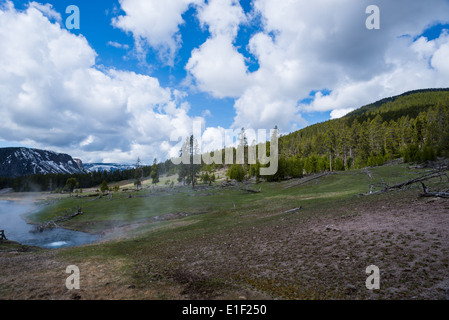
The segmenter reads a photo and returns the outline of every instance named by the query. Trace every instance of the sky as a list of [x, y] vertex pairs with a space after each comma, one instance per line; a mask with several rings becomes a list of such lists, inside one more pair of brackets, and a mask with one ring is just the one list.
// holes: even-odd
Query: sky
[[[152, 164], [154, 157], [161, 161], [177, 155], [181, 141], [192, 132], [193, 122], [202, 124], [202, 151], [221, 148], [225, 130], [279, 128], [280, 133], [288, 133], [315, 123], [341, 117], [354, 109], [381, 99], [415, 89], [449, 87], [449, 0], [318, 0], [314, 1], [296, 0], [98, 0], [0, 1], [0, 147], [23, 146], [67, 153], [86, 162], [135, 163], [138, 157], [145, 163]], [[66, 9], [73, 4], [79, 9], [79, 29], [71, 27], [74, 12]], [[373, 18], [378, 18], [379, 29], [366, 28]], [[378, 17], [366, 9], [373, 4], [379, 9]]]

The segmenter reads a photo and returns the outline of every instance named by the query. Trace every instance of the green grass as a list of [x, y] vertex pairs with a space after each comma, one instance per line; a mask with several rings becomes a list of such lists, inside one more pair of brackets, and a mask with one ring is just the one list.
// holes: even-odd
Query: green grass
[[[88, 198], [65, 198], [48, 206], [28, 217], [33, 222], [40, 223], [64, 216], [77, 211], [80, 206], [83, 210], [84, 214], [64, 223], [65, 227], [84, 231], [97, 232], [111, 225], [118, 225], [136, 222], [143, 222], [154, 217], [172, 213], [184, 212], [193, 215], [193, 219], [199, 220], [203, 223], [196, 224], [196, 228], [216, 223], [221, 225], [234, 222], [236, 216], [240, 217], [250, 215], [250, 218], [263, 211], [265, 215], [271, 213], [280, 213], [296, 207], [315, 207], [321, 210], [332, 207], [334, 202], [354, 198], [357, 194], [369, 192], [369, 184], [384, 183], [392, 184], [421, 175], [422, 171], [411, 170], [404, 164], [371, 168], [372, 179], [362, 170], [356, 170], [329, 175], [298, 186], [288, 187], [292, 182], [288, 181], [277, 183], [261, 183], [251, 187], [256, 190], [261, 189], [261, 193], [250, 193], [240, 190], [216, 187], [208, 190], [201, 189], [193, 190], [187, 187], [171, 189], [167, 188], [153, 190], [147, 189], [131, 192], [118, 192], [113, 194], [111, 199], [105, 196], [100, 199]], [[149, 230], [154, 229], [153, 225]]]
[[[377, 201], [376, 197], [360, 198], [356, 195], [369, 192], [369, 184], [385, 182], [391, 185], [421, 175], [423, 171], [408, 169], [408, 165], [393, 165], [374, 168], [370, 168], [372, 179], [362, 170], [356, 170], [329, 175], [298, 186], [287, 188], [293, 181], [285, 181], [278, 183], [261, 183], [251, 187], [256, 190], [261, 189], [261, 193], [249, 193], [241, 190], [216, 188], [205, 190], [186, 188], [164, 189], [157, 191], [146, 189], [131, 193], [118, 192], [109, 200], [106, 196], [92, 202], [92, 198], [65, 198], [48, 206], [28, 217], [33, 222], [40, 223], [75, 212], [81, 206], [84, 214], [64, 223], [63, 226], [72, 229], [90, 232], [99, 232], [112, 227], [136, 223], [140, 224], [129, 233], [135, 237], [129, 240], [122, 239], [83, 248], [71, 248], [62, 250], [70, 253], [83, 252], [89, 255], [112, 256], [138, 251], [147, 246], [153, 247], [157, 245], [221, 233], [240, 227], [248, 228], [273, 223], [284, 217], [291, 217], [284, 211], [301, 206], [303, 208], [298, 216], [302, 219], [325, 215], [336, 215], [357, 214], [350, 208], [363, 201]], [[168, 221], [154, 221], [150, 219], [156, 216], [181, 212], [191, 214], [185, 218]], [[129, 198], [129, 193], [134, 197]]]
[[[128, 229], [120, 229], [121, 237], [105, 242], [79, 247], [58, 249], [57, 256], [72, 263], [98, 261], [112, 265], [120, 259], [121, 275], [139, 287], [154, 286], [159, 283], [157, 279], [178, 279], [195, 282], [183, 284], [188, 288], [197, 286], [207, 291], [211, 288], [227, 286], [228, 282], [239, 285], [259, 288], [287, 298], [309, 298], [326, 297], [326, 291], [320, 281], [314, 282], [318, 287], [302, 287], [309, 279], [301, 280], [302, 268], [298, 265], [296, 285], [277, 287], [278, 280], [247, 272], [244, 259], [239, 262], [243, 269], [234, 268], [224, 265], [221, 269], [221, 255], [230, 258], [248, 259], [253, 267], [267, 263], [263, 254], [256, 251], [246, 252], [246, 246], [251, 247], [251, 237], [264, 237], [264, 243], [268, 245], [277, 241], [276, 228], [298, 226], [310, 220], [357, 215], [357, 209], [380, 201], [387, 203], [398, 202], [395, 192], [365, 197], [357, 195], [369, 192], [369, 185], [394, 184], [425, 174], [424, 170], [411, 169], [404, 164], [370, 168], [371, 179], [365, 170], [356, 170], [335, 173], [300, 185], [294, 185], [304, 180], [293, 180], [276, 183], [262, 183], [250, 186], [255, 190], [261, 189], [261, 193], [250, 193], [235, 188], [221, 188], [219, 184], [209, 189], [174, 188], [144, 189], [140, 191], [114, 193], [112, 199], [105, 197], [95, 200], [91, 198], [66, 198], [44, 207], [29, 217], [32, 221], [40, 223], [72, 213], [82, 207], [84, 214], [64, 223], [63, 227], [90, 232], [109, 232], [110, 228], [133, 226]], [[211, 269], [218, 273], [203, 279], [197, 274], [189, 279], [189, 266], [184, 265], [182, 258], [191, 254], [198, 258], [193, 264], [209, 261]], [[231, 235], [244, 235], [238, 241], [245, 241], [237, 252], [227, 253], [226, 243]], [[154, 217], [181, 212], [188, 213], [187, 217], [164, 221], [155, 221]], [[404, 203], [418, 194], [420, 185], [413, 185], [403, 192]], [[291, 274], [277, 265], [283, 263], [274, 257], [270, 267]], [[341, 288], [335, 288], [335, 293], [328, 293], [335, 298], [341, 298]], [[317, 234], [317, 249], [327, 235]], [[442, 182], [436, 179], [425, 184], [438, 187]], [[287, 239], [281, 248], [296, 246]], [[293, 214], [285, 211], [298, 207], [303, 208]], [[219, 252], [207, 252], [210, 242], [214, 251], [218, 248]], [[258, 234], [258, 229], [268, 233]], [[281, 280], [286, 284], [291, 280]], [[385, 241], [390, 239], [386, 234]]]

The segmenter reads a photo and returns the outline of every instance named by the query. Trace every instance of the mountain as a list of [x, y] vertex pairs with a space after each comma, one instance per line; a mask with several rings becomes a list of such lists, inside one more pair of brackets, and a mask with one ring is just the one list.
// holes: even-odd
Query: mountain
[[277, 173], [273, 177], [274, 181], [290, 177], [299, 177], [305, 174], [320, 172], [358, 169], [373, 166], [381, 165], [388, 161], [402, 158], [406, 162], [422, 162], [434, 160], [438, 157], [449, 157], [449, 89], [445, 88], [416, 90], [404, 93], [400, 95], [383, 99], [355, 110], [342, 118], [330, 120], [309, 126], [281, 137], [279, 141], [279, 165]]
[[0, 176], [7, 177], [15, 177], [39, 174], [45, 174], [56, 173], [68, 174], [81, 173], [85, 172], [83, 168], [81, 160], [77, 159], [73, 159], [70, 155], [66, 154], [58, 153], [51, 151], [19, 147], [10, 147], [6, 148], [0, 148]]
[[109, 171], [113, 172], [118, 170], [119, 171], [131, 169], [133, 169], [136, 167], [133, 165], [122, 164], [110, 163], [87, 163], [83, 165], [84, 169], [90, 172], [99, 171]]
[[[422, 89], [410, 91], [404, 93], [396, 96], [390, 97], [385, 98], [370, 104], [363, 106], [347, 114], [344, 118], [356, 117], [362, 115], [367, 115], [372, 114], [376, 112], [381, 112], [387, 107], [395, 103], [400, 106], [396, 109], [406, 109], [410, 116], [410, 112], [414, 115], [416, 115], [423, 109], [427, 108], [432, 105], [436, 105], [434, 100], [440, 96], [436, 93], [441, 93], [446, 94], [449, 92], [449, 88], [431, 88], [429, 89]], [[408, 106], [405, 100], [412, 101]], [[427, 100], [423, 102], [423, 96]]]

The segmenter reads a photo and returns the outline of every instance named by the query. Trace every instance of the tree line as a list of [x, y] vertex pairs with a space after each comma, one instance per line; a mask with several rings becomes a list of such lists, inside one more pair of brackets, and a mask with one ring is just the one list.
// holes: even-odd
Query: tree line
[[[178, 165], [177, 170], [180, 174], [180, 180], [194, 185], [201, 172], [227, 168], [227, 178], [241, 181], [253, 177], [257, 180], [276, 181], [291, 178], [299, 178], [306, 174], [330, 171], [340, 171], [382, 165], [387, 161], [402, 158], [407, 162], [421, 162], [434, 160], [439, 156], [449, 156], [449, 89], [432, 89], [428, 90], [418, 90], [382, 100], [353, 111], [345, 117], [316, 124], [278, 138], [279, 152], [278, 169], [275, 175], [267, 176], [260, 176], [260, 168], [264, 166], [257, 161], [256, 164], [248, 164], [248, 143], [245, 136], [245, 129], [241, 128], [240, 142], [245, 148], [245, 164], [224, 165], [225, 149], [222, 150], [223, 164], [202, 165]], [[194, 137], [190, 136], [190, 142], [186, 141], [184, 151], [193, 156]], [[266, 147], [268, 155], [271, 146], [268, 140]], [[232, 147], [235, 161], [236, 149]]]
[[[421, 162], [436, 159], [437, 156], [449, 156], [449, 90], [419, 90], [396, 97], [384, 99], [381, 103], [375, 103], [357, 110], [340, 119], [331, 120], [310, 126], [279, 138], [279, 155], [278, 170], [275, 175], [261, 177], [268, 181], [278, 181], [284, 179], [301, 177], [306, 174], [328, 171], [340, 171], [382, 165], [387, 161], [403, 157], [405, 162]], [[228, 170], [228, 176], [233, 179], [240, 180], [250, 177], [260, 178], [257, 172], [261, 164], [255, 165], [231, 165]]]
[[[402, 158], [407, 162], [434, 160], [438, 156], [449, 156], [449, 89], [433, 89], [413, 91], [396, 97], [384, 99], [356, 110], [342, 118], [316, 124], [286, 135], [279, 137], [279, 156], [277, 173], [271, 176], [260, 176], [260, 168], [264, 166], [258, 162], [248, 165], [248, 144], [243, 127], [239, 138], [244, 150], [245, 159], [244, 164], [225, 165], [225, 149], [222, 150], [222, 164], [207, 165], [202, 161], [194, 163], [193, 159], [198, 155], [198, 148], [194, 135], [187, 138], [179, 153], [181, 158], [184, 154], [191, 164], [174, 164], [171, 159], [159, 163], [155, 160], [151, 166], [142, 166], [138, 163], [134, 169], [110, 171], [100, 171], [82, 174], [51, 174], [12, 178], [0, 178], [0, 188], [11, 187], [16, 191], [31, 191], [35, 190], [50, 191], [64, 188], [68, 178], [72, 177], [76, 179], [80, 188], [88, 188], [100, 185], [104, 180], [108, 183], [134, 179], [138, 188], [143, 177], [151, 177], [154, 183], [158, 183], [160, 174], [178, 174], [178, 181], [193, 187], [200, 181], [210, 183], [216, 179], [214, 172], [218, 169], [227, 168], [227, 177], [240, 181], [253, 177], [257, 180], [277, 181], [290, 178], [299, 178], [306, 174], [328, 171], [340, 171], [381, 165], [390, 160]], [[265, 148], [269, 156], [270, 142], [267, 140]], [[235, 164], [236, 148], [232, 148], [233, 154]], [[257, 154], [259, 146], [255, 146]]]
[[164, 162], [151, 165], [136, 165], [136, 168], [123, 170], [100, 170], [91, 172], [72, 174], [39, 174], [10, 178], [12, 177], [0, 177], [0, 189], [5, 188], [11, 188], [17, 192], [42, 191], [68, 191], [73, 190], [73, 186], [67, 183], [70, 178], [74, 178], [77, 182], [76, 188], [90, 188], [100, 186], [103, 182], [112, 183], [127, 180], [140, 181], [144, 178], [151, 177], [156, 184], [159, 180], [159, 175], [168, 172], [174, 172], [175, 169], [170, 160]]

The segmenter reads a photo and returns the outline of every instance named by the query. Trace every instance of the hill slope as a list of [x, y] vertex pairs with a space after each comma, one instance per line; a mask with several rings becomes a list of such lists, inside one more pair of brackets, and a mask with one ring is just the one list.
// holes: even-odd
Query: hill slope
[[12, 147], [8, 148], [0, 148], [0, 176], [9, 177], [16, 177], [37, 174], [61, 173], [66, 174], [80, 173], [84, 172], [80, 161], [75, 161], [70, 155], [58, 153], [50, 151], [20, 147]]
[[[307, 173], [340, 170], [380, 165], [386, 161], [402, 157], [407, 161], [419, 161], [432, 160], [438, 155], [447, 156], [449, 152], [449, 89], [428, 89], [408, 92], [396, 97], [387, 98], [360, 108], [339, 119], [331, 120], [313, 125], [281, 137], [279, 141], [280, 169], [277, 174], [281, 179], [285, 176], [300, 176], [303, 170]], [[290, 168], [300, 168], [296, 173]]]
[[440, 95], [437, 93], [442, 93], [442, 95], [449, 93], [449, 88], [435, 88], [433, 89], [424, 89], [409, 91], [397, 96], [385, 98], [357, 109], [346, 115], [345, 118], [349, 118], [364, 115], [374, 114], [376, 112], [386, 112], [390, 106], [397, 105], [396, 110], [401, 109], [408, 109], [407, 111], [411, 111], [415, 113], [422, 108], [425, 108], [435, 104], [435, 100]]
[[100, 171], [112, 171], [110, 172], [118, 171], [127, 170], [135, 168], [135, 166], [133, 165], [124, 164], [112, 163], [87, 163], [83, 165], [83, 168], [89, 172]]

